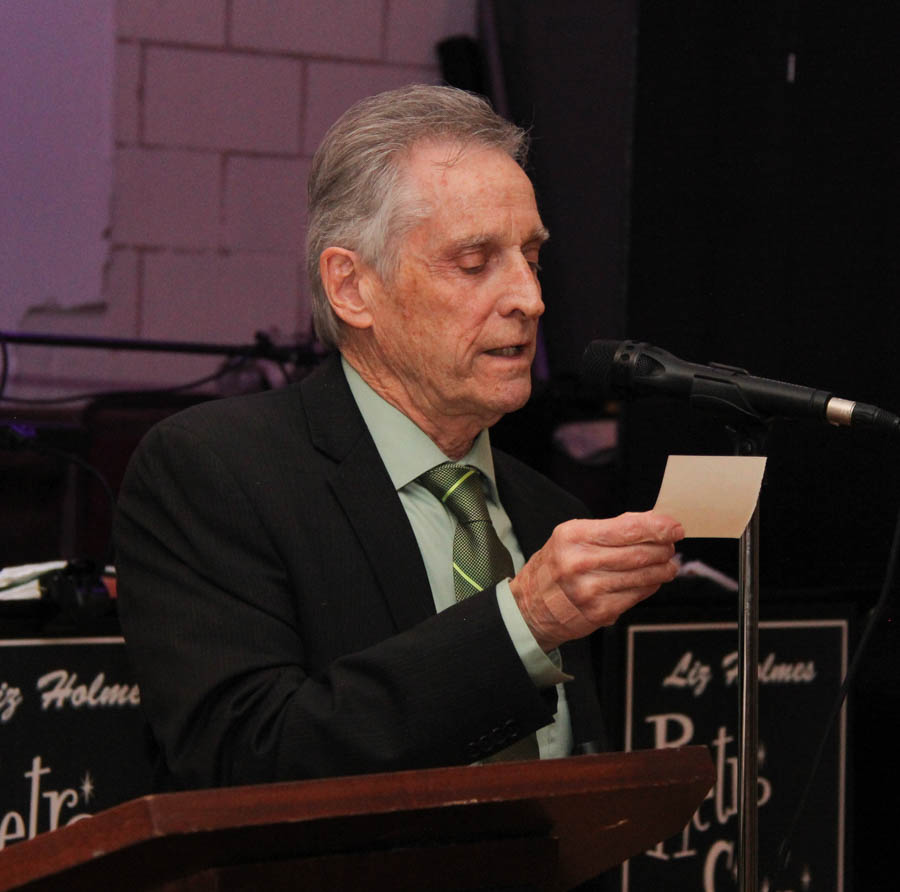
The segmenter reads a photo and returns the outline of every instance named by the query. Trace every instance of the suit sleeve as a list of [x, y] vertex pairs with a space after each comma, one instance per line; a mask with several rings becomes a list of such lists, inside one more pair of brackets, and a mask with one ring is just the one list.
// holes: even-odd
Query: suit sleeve
[[340, 592], [319, 554], [328, 550], [328, 540], [304, 534], [303, 530], [326, 530], [334, 509], [311, 483], [309, 513], [323, 512], [301, 529], [274, 517], [269, 504], [288, 497], [270, 481], [263, 486], [267, 463], [257, 457], [240, 455], [190, 425], [171, 420], [153, 430], [133, 457], [121, 492], [115, 530], [121, 621], [141, 689], [142, 703], [174, 787], [185, 788], [240, 784], [463, 763], [487, 756], [552, 720], [551, 709], [528, 677], [505, 630], [492, 589], [408, 628], [397, 630], [368, 577]]

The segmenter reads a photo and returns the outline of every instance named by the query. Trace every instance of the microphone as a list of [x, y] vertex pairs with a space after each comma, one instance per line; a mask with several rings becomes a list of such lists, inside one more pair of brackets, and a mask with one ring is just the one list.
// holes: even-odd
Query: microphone
[[724, 415], [760, 420], [776, 417], [795, 418], [815, 418], [835, 425], [880, 429], [900, 433], [900, 417], [873, 406], [835, 397], [829, 392], [750, 375], [746, 370], [718, 364], [705, 365], [686, 362], [653, 345], [632, 341], [595, 340], [587, 348], [582, 358], [581, 375], [584, 382], [602, 398], [632, 398], [647, 395], [661, 395], [687, 399], [691, 406]]

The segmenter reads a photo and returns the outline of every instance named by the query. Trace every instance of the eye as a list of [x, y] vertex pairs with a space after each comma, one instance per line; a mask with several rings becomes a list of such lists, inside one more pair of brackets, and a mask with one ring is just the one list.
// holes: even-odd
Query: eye
[[533, 273], [536, 275], [540, 272], [542, 268], [539, 262], [539, 253], [537, 249], [532, 248], [523, 250], [523, 255], [531, 268]]
[[483, 251], [477, 251], [464, 254], [459, 257], [458, 262], [459, 267], [462, 272], [467, 275], [476, 275], [484, 271], [487, 265], [488, 259], [487, 253]]

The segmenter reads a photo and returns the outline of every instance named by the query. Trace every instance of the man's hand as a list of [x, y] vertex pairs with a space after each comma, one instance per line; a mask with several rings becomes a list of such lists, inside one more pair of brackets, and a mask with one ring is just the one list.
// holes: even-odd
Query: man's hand
[[678, 570], [674, 559], [674, 544], [685, 536], [680, 523], [659, 513], [625, 513], [610, 520], [572, 520], [559, 525], [542, 548], [532, 556], [510, 583], [510, 589], [527, 624], [545, 653], [568, 640], [584, 637], [600, 627], [613, 624], [622, 613], [652, 594], [664, 583], [673, 580]]

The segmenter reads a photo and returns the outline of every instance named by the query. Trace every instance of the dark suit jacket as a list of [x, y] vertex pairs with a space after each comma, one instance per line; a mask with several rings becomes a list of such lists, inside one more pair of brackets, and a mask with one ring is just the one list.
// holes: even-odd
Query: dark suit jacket
[[[539, 692], [526, 673], [501, 620], [492, 589], [436, 615], [425, 569], [403, 508], [351, 396], [336, 356], [301, 383], [278, 391], [202, 404], [172, 417], [151, 430], [133, 457], [121, 492], [115, 529], [120, 616], [147, 714], [166, 767], [177, 787], [227, 785], [463, 763], [491, 754], [552, 720], [556, 692]], [[557, 523], [585, 512], [579, 502], [521, 463], [496, 452], [498, 490], [526, 557], [541, 547]], [[566, 686], [576, 744], [601, 737], [599, 710], [586, 641], [564, 647], [564, 665], [577, 679]]]

